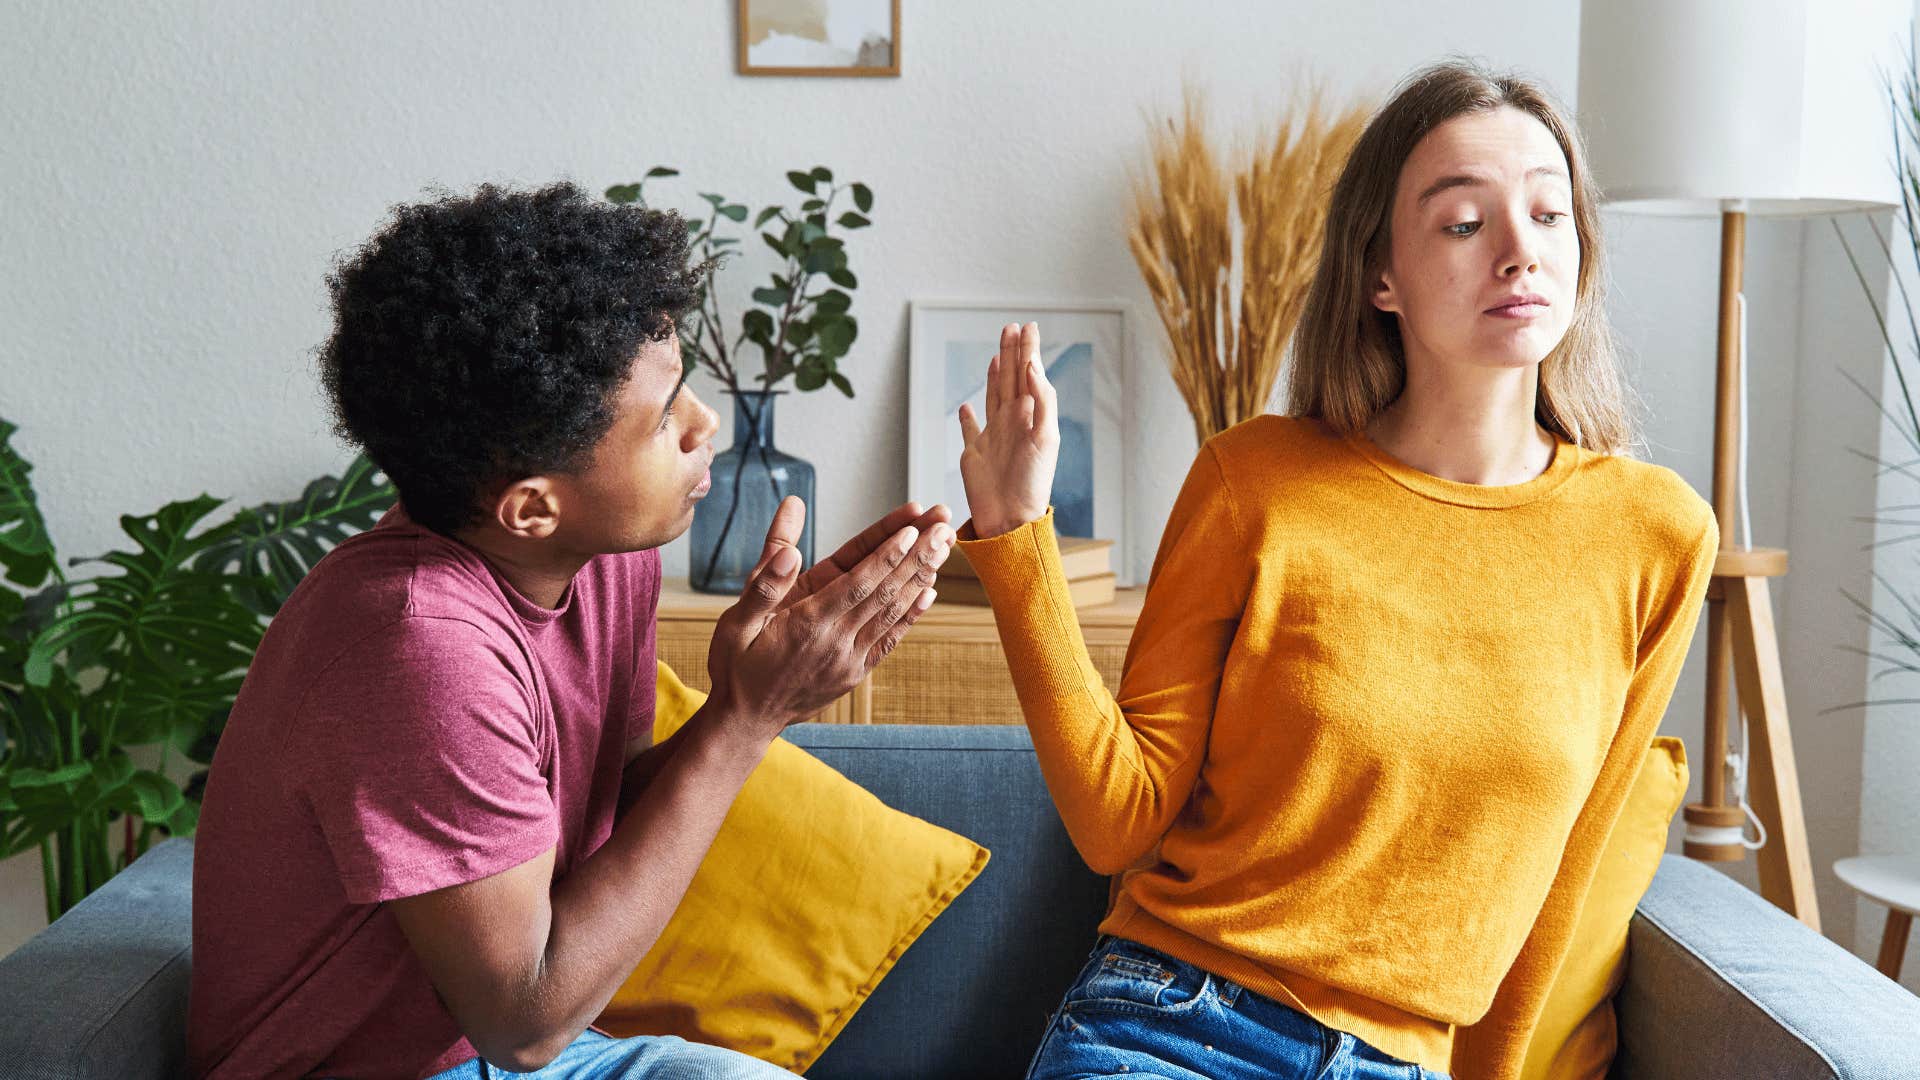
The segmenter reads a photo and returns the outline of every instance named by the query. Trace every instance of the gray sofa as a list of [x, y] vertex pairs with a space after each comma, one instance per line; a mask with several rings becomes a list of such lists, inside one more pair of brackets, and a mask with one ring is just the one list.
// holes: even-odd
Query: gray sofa
[[[823, 1080], [921, 1080], [1020, 1077], [1058, 997], [1084, 960], [1106, 900], [1106, 883], [1080, 864], [1052, 807], [1023, 727], [863, 726], [803, 725], [788, 737], [894, 805], [976, 839], [994, 852], [987, 870], [916, 943], [808, 1075]], [[1627, 980], [1618, 1002], [1620, 1047], [1614, 1080], [1777, 1080], [1920, 1077], [1920, 1000], [1723, 875], [1699, 863], [1668, 855], [1631, 926]], [[161, 845], [0, 964], [0, 1078], [167, 1077], [181, 1075], [188, 980], [191, 843], [179, 839]]]

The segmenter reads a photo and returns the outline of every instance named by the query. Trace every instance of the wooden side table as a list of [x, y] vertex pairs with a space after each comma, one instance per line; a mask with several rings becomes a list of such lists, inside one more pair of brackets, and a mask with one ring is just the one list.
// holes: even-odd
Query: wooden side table
[[[920, 617], [894, 652], [859, 686], [816, 718], [827, 723], [1017, 724], [1024, 722], [990, 608], [937, 601]], [[707, 653], [716, 618], [738, 598], [693, 592], [684, 578], [664, 581], [658, 616], [658, 656], [690, 687], [708, 690]], [[1144, 597], [1144, 588], [1120, 589], [1113, 604], [1079, 609], [1078, 616], [1092, 659], [1110, 691], [1117, 691], [1126, 649]]]
[[1920, 855], [1849, 856], [1834, 862], [1834, 872], [1843, 882], [1867, 898], [1887, 906], [1889, 910], [1876, 968], [1898, 983], [1903, 958], [1907, 945], [1913, 916], [1920, 913]]

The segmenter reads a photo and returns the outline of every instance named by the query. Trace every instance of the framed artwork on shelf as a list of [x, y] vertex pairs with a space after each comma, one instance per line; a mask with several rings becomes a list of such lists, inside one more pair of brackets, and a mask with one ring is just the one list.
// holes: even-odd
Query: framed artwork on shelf
[[[909, 498], [949, 505], [956, 526], [970, 516], [959, 464], [963, 443], [958, 418], [959, 405], [967, 401], [985, 425], [985, 381], [989, 361], [997, 353], [1000, 328], [1012, 322], [1039, 323], [1043, 366], [1056, 390], [1060, 433], [1060, 455], [1051, 498], [1058, 534], [1112, 540], [1116, 554], [1125, 553], [1125, 379], [1130, 341], [1128, 308], [1122, 302], [967, 302], [918, 300], [911, 303], [909, 358]], [[1115, 568], [1126, 575], [1124, 559]]]
[[900, 0], [738, 0], [737, 71], [743, 75], [796, 76], [898, 76], [900, 72]]

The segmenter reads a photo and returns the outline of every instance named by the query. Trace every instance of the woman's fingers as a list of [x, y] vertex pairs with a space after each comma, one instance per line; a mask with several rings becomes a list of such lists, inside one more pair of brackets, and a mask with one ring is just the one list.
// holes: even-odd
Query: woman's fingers
[[970, 404], [964, 403], [959, 408], [959, 419], [963, 436], [963, 448], [971, 448], [980, 435], [980, 427], [974, 415]]
[[[1046, 379], [1041, 359], [1039, 331], [1036, 321], [1024, 324], [1010, 323], [1001, 329], [998, 353], [990, 360], [987, 376], [985, 426], [990, 427], [1002, 419], [1012, 429], [1027, 431], [1047, 422], [1053, 414], [1052, 388]], [[960, 417], [965, 444], [970, 446], [982, 431], [982, 426], [970, 407], [962, 404]]]
[[1034, 383], [1032, 376], [1034, 368], [1040, 361], [1039, 339], [1037, 322], [1027, 322], [1020, 330], [1019, 350], [1021, 375], [1020, 380], [1020, 392], [1024, 395], [1033, 393]]
[[[1019, 324], [1010, 323], [1002, 329], [1000, 340], [999, 369], [1000, 393], [1000, 403], [1003, 409], [1016, 404], [1019, 384], [1020, 338]], [[989, 415], [988, 424], [993, 423], [993, 417]]]
[[1054, 421], [1054, 415], [1057, 399], [1055, 390], [1046, 376], [1043, 365], [1036, 365], [1031, 375], [1033, 387], [1033, 425], [1035, 429], [1043, 429]]

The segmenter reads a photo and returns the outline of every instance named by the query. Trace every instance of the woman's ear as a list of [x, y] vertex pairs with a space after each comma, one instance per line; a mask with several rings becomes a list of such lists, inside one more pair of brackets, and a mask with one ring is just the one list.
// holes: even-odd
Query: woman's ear
[[1370, 282], [1370, 297], [1373, 304], [1380, 312], [1399, 313], [1399, 304], [1396, 292], [1389, 276], [1384, 270], [1374, 274]]

